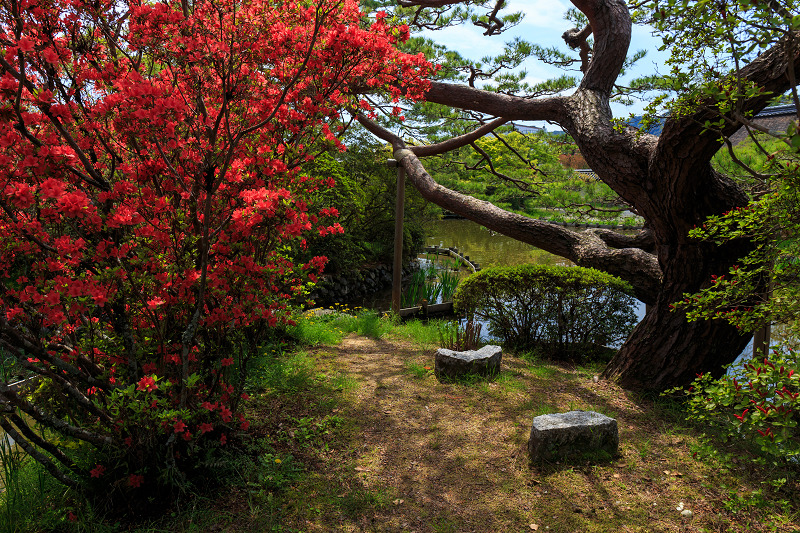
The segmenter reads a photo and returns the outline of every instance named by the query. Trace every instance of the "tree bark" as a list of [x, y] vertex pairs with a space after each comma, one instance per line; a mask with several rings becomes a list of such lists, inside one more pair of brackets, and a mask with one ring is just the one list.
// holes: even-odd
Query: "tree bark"
[[722, 376], [724, 365], [730, 364], [746, 346], [751, 337], [722, 320], [688, 322], [682, 312], [673, 311], [670, 304], [685, 299], [685, 294], [696, 292], [708, 284], [711, 275], [727, 272], [747, 248], [747, 242], [721, 249], [705, 243], [684, 242], [670, 246], [659, 245], [659, 258], [664, 274], [657, 300], [604, 370], [602, 377], [615, 380], [624, 387], [637, 390], [661, 391], [676, 386], [685, 386], [702, 373], [710, 373], [716, 377]]

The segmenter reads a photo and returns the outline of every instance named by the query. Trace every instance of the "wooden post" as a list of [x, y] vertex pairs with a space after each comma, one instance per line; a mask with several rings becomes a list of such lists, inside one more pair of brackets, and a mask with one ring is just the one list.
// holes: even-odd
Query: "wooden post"
[[753, 358], [767, 357], [769, 353], [769, 349], [771, 332], [771, 325], [767, 325], [761, 328], [760, 328], [754, 332], [753, 345]]
[[[754, 332], [752, 358], [768, 357], [769, 353], [771, 330], [771, 324], [768, 323]], [[766, 298], [772, 300], [773, 284], [771, 276], [767, 289]], [[774, 262], [771, 262], [769, 270], [771, 274], [774, 267]]]
[[394, 250], [392, 295], [392, 310], [398, 315], [401, 307], [402, 254], [403, 248], [403, 230], [404, 208], [405, 184], [405, 177], [404, 168], [395, 159], [388, 159], [387, 164], [391, 167], [397, 167], [397, 183], [396, 208]]

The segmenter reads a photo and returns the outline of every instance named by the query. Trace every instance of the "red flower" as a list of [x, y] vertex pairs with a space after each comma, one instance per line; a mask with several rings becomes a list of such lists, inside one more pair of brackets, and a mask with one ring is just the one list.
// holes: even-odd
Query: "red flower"
[[21, 37], [17, 44], [20, 51], [26, 52], [30, 52], [34, 51], [34, 41], [27, 37]]
[[139, 487], [143, 484], [144, 480], [144, 475], [132, 474], [129, 476], [128, 483], [130, 487], [137, 488]]
[[39, 190], [43, 197], [48, 198], [58, 199], [64, 194], [65, 188], [63, 182], [53, 178], [49, 178], [40, 185]]
[[221, 366], [225, 367], [233, 365], [234, 360], [233, 359], [232, 357], [228, 357], [230, 358], [225, 358], [221, 360]]
[[183, 432], [186, 427], [186, 424], [182, 421], [178, 420], [174, 425], [174, 429], [175, 433], [178, 433]]
[[103, 465], [98, 464], [91, 470], [90, 471], [90, 476], [93, 478], [97, 478], [101, 477], [104, 473], [106, 469]]
[[202, 435], [213, 430], [213, 425], [210, 423], [201, 423], [198, 428]]
[[42, 57], [49, 63], [54, 64], [58, 63], [59, 57], [56, 51], [50, 48], [46, 48], [42, 53]]
[[155, 379], [151, 376], [145, 376], [140, 379], [138, 383], [137, 390], [145, 390], [148, 392], [158, 389], [158, 385], [156, 384]]
[[226, 443], [227, 442], [227, 438], [225, 434], [222, 434], [220, 438], [220, 444], [224, 446]]

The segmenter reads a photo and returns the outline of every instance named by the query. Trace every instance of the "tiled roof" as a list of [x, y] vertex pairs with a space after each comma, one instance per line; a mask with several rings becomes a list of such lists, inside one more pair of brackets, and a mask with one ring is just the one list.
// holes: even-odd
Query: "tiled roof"
[[789, 104], [787, 105], [774, 106], [763, 109], [756, 117], [765, 117], [795, 114], [796, 113], [795, 104]]

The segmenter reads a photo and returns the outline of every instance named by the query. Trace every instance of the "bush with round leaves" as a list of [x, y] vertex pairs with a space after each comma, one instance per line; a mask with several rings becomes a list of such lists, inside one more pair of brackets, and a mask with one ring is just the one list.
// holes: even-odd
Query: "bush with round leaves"
[[538, 350], [553, 359], [595, 357], [608, 352], [605, 347], [618, 343], [626, 338], [635, 323], [634, 302], [630, 285], [615, 277], [597, 270], [578, 267], [519, 265], [521, 266], [488, 268], [470, 276], [459, 285], [454, 298], [457, 311], [466, 313], [470, 319], [478, 318], [488, 321], [490, 333], [501, 338], [507, 346], [520, 350]]

